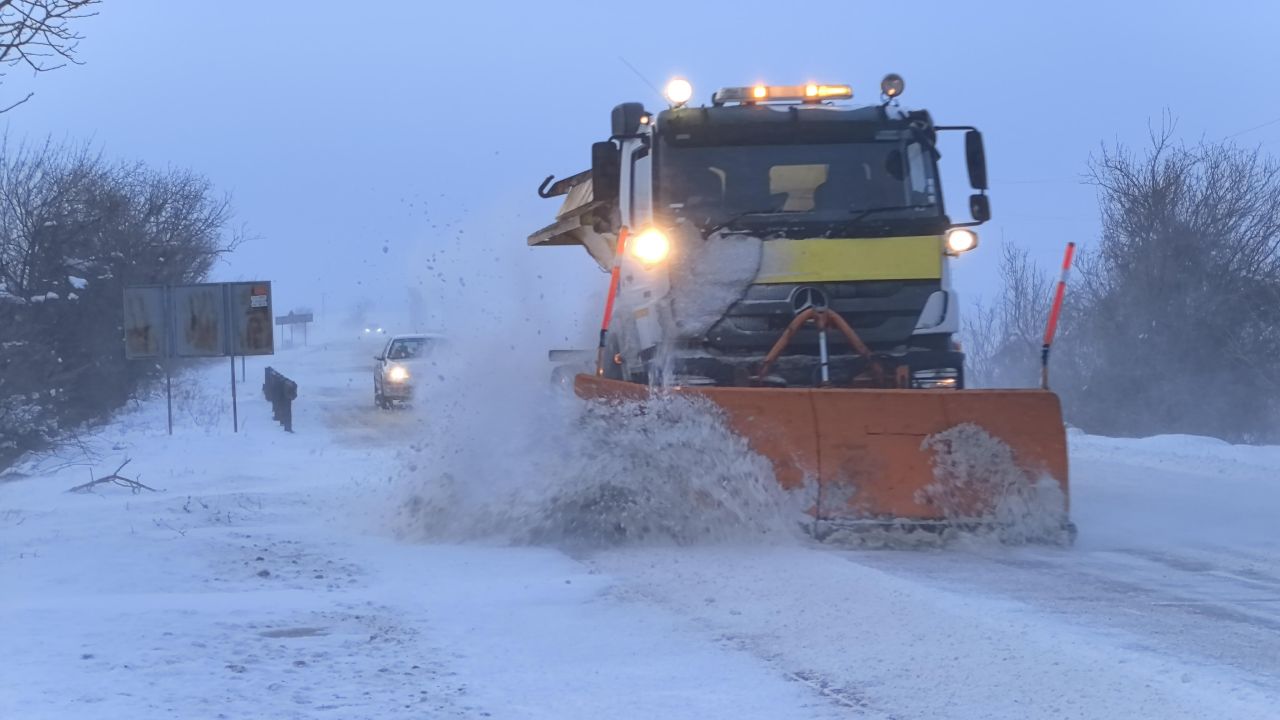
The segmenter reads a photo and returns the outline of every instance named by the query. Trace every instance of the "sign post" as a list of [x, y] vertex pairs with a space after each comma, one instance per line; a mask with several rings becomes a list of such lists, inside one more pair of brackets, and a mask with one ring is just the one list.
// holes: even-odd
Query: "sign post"
[[231, 389], [233, 412], [233, 432], [238, 432], [238, 412], [237, 387], [234, 364], [234, 356], [230, 357], [231, 383]]

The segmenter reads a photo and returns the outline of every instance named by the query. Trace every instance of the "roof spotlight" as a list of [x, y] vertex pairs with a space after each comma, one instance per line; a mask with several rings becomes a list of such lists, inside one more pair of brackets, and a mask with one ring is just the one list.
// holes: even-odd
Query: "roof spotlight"
[[903, 92], [905, 88], [905, 81], [901, 76], [895, 73], [889, 73], [881, 80], [881, 89], [883, 94], [888, 98], [895, 98], [900, 96]]
[[673, 106], [678, 107], [685, 105], [692, 97], [693, 90], [690, 82], [682, 78], [677, 77], [668, 82], [664, 93], [667, 99]]

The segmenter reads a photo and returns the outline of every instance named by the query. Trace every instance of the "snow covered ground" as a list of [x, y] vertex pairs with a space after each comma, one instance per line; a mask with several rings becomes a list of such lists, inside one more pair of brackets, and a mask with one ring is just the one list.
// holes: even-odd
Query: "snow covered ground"
[[[1280, 718], [1280, 448], [1248, 448], [1183, 437], [1125, 440], [1072, 436], [1073, 514], [1081, 533], [1075, 548], [1003, 547], [975, 542], [926, 551], [849, 551], [776, 535], [764, 542], [562, 550], [485, 541], [454, 543], [398, 540], [393, 518], [405, 483], [442, 459], [424, 449], [437, 430], [430, 413], [376, 411], [372, 406], [370, 346], [353, 341], [283, 351], [268, 362], [300, 383], [293, 436], [273, 424], [258, 387], [267, 359], [251, 360], [240, 408], [242, 433], [231, 434], [226, 365], [214, 364], [181, 382], [174, 437], [164, 435], [164, 399], [143, 402], [59, 457], [33, 459], [0, 478], [0, 718], [500, 717], [505, 718]], [[90, 475], [114, 470], [127, 457], [125, 474], [161, 491], [135, 493], [112, 485], [84, 495], [64, 492]]]

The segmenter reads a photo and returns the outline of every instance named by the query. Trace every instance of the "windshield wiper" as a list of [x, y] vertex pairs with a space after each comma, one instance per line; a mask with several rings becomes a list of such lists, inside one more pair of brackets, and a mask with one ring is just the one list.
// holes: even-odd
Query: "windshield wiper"
[[911, 210], [930, 209], [937, 207], [933, 204], [917, 204], [913, 205], [875, 207], [861, 210], [860, 212], [855, 208], [850, 208], [850, 212], [858, 212], [849, 222], [857, 222], [872, 214], [883, 212]]
[[754, 215], [773, 214], [777, 214], [776, 210], [769, 208], [770, 209], [744, 211], [736, 214], [725, 220], [711, 225], [703, 230], [704, 236], [708, 237], [718, 231], [725, 228], [747, 216]]

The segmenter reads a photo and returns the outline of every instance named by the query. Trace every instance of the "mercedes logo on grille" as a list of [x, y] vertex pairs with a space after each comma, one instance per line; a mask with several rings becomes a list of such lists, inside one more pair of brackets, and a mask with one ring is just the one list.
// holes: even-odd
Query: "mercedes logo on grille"
[[809, 286], [802, 286], [797, 288], [792, 292], [790, 301], [794, 312], [798, 314], [810, 308], [821, 310], [827, 308], [827, 299], [824, 293], [819, 289]]

